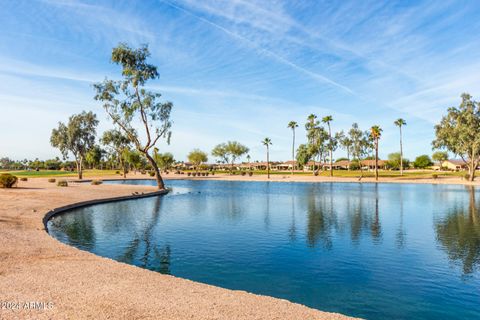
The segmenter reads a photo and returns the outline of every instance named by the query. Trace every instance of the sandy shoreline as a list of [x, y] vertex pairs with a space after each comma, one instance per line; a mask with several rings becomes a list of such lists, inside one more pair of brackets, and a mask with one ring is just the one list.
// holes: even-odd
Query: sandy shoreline
[[[155, 191], [154, 187], [145, 186], [72, 184], [66, 188], [59, 187], [43, 178], [35, 178], [25, 182], [19, 182], [19, 189], [0, 189], [0, 300], [3, 304], [0, 313], [0, 319], [198, 319], [348, 319], [342, 315], [322, 312], [283, 300], [220, 288], [146, 270], [97, 256], [61, 243], [49, 236], [44, 229], [42, 219], [49, 210], [70, 204], [95, 199], [108, 198]], [[27, 302], [36, 302], [29, 310]], [[132, 178], [145, 178], [145, 176], [137, 175]]]

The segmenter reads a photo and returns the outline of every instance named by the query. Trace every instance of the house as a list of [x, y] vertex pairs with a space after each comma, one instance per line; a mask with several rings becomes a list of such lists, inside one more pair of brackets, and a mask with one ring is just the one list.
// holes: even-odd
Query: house
[[[332, 163], [332, 168], [336, 170], [347, 170], [352, 162], [346, 160], [342, 160], [337, 162]], [[326, 163], [322, 166], [325, 170], [329, 170], [330, 168], [330, 163]]]
[[[375, 169], [375, 160], [364, 160], [362, 161], [361, 162], [362, 168], [365, 169], [371, 170]], [[387, 161], [378, 159], [378, 169], [386, 169], [387, 165]]]
[[273, 170], [284, 171], [288, 170], [297, 169], [297, 161], [288, 161], [284, 162], [280, 162], [273, 165], [271, 163], [271, 169]]
[[467, 165], [466, 164], [463, 160], [455, 159], [445, 160], [440, 166], [440, 162], [431, 167], [435, 170], [441, 170], [443, 169], [455, 171], [465, 170], [467, 169]]

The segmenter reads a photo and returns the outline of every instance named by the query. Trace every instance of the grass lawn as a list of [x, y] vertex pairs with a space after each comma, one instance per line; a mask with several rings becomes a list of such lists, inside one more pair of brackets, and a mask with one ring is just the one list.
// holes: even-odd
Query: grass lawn
[[[0, 171], [0, 173], [9, 173], [19, 177], [27, 177], [31, 178], [42, 177], [61, 177], [59, 176], [68, 177], [76, 177], [78, 173], [74, 172], [70, 172], [57, 170], [51, 170], [29, 171], [24, 170], [22, 171]], [[116, 170], [99, 170], [93, 169], [95, 170], [84, 170], [83, 175], [85, 178], [94, 176], [115, 175]]]

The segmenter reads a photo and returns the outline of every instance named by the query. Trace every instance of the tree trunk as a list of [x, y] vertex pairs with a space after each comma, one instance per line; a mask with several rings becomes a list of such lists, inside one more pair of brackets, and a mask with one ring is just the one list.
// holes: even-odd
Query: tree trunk
[[330, 162], [330, 175], [332, 178], [333, 174], [333, 158], [332, 141], [331, 132], [330, 123], [328, 123], [329, 135], [329, 148]]
[[292, 176], [294, 174], [295, 160], [295, 131], [293, 128], [293, 135], [292, 152], [292, 168], [291, 172]]
[[[478, 164], [478, 162], [473, 159], [470, 160], [469, 171], [469, 181], [472, 182], [473, 182], [475, 178], [475, 174], [476, 168]], [[472, 156], [471, 158], [473, 158]]]
[[156, 182], [157, 180], [157, 185], [158, 189], [165, 189], [164, 183], [162, 178], [157, 164], [153, 158], [147, 153], [149, 152], [144, 152], [145, 155], [147, 159], [150, 163], [155, 172]]
[[269, 149], [267, 144], [267, 179], [270, 179], [270, 173], [269, 158]]
[[402, 136], [402, 130], [400, 125], [400, 175], [403, 176], [403, 153]]
[[375, 143], [375, 180], [378, 181], [378, 140], [376, 140]]
[[81, 180], [83, 179], [82, 160], [83, 161], [82, 157], [80, 156], [76, 161], [77, 167], [78, 179]]

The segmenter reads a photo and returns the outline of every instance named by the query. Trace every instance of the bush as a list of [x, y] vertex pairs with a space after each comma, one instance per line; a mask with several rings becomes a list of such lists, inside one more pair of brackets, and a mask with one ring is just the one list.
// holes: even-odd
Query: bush
[[24, 177], [22, 177], [21, 176], [20, 181], [28, 181], [28, 178]]
[[470, 178], [470, 173], [469, 175], [468, 173], [464, 175], [464, 179], [467, 180], [471, 179]]
[[68, 187], [68, 182], [65, 180], [60, 180], [57, 182], [57, 186], [62, 187]]
[[438, 174], [432, 174], [432, 178], [435, 179], [439, 178], [438, 177]]
[[116, 170], [118, 171], [115, 171], [115, 174], [120, 174], [120, 171]]
[[191, 176], [191, 172], [187, 172], [187, 176]]
[[197, 175], [194, 171], [192, 174], [193, 178], [194, 177]]
[[145, 169], [144, 171], [143, 169], [141, 172], [142, 175], [145, 175], [146, 173]]
[[211, 172], [212, 176], [215, 175], [215, 171], [213, 171]]
[[0, 174], [0, 187], [5, 188], [11, 188], [14, 186], [16, 186], [18, 179], [17, 177], [7, 173], [3, 174]]
[[103, 183], [103, 181], [101, 180], [92, 180], [91, 183], [91, 185], [99, 185]]
[[209, 176], [209, 172], [208, 172], [204, 175]]
[[54, 178], [49, 178], [48, 181], [50, 183], [55, 183], [56, 181], [56, 179]]
[[150, 170], [149, 175], [150, 177], [154, 177], [155, 176], [155, 172], [151, 171]]
[[253, 171], [251, 171], [247, 174], [250, 176], [253, 176]]
[[244, 171], [242, 171], [241, 175], [244, 176], [246, 175], [246, 172]]

